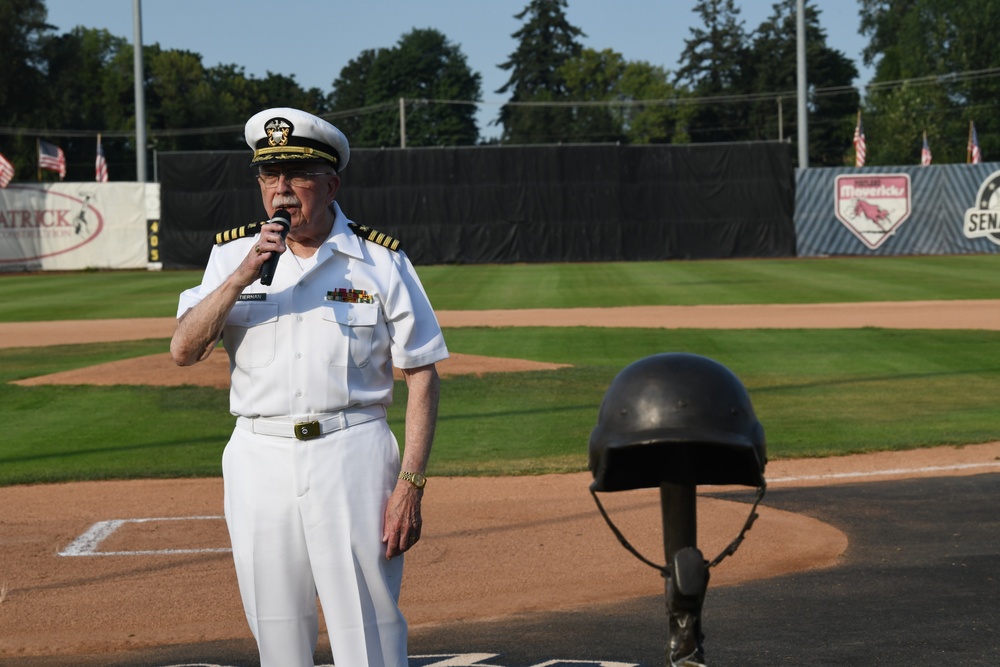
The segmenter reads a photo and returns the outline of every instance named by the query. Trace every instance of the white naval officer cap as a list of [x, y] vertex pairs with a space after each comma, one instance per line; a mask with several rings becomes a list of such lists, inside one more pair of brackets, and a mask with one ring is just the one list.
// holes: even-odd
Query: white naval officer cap
[[245, 125], [245, 141], [254, 151], [251, 166], [282, 162], [324, 159], [339, 172], [347, 165], [350, 155], [349, 143], [345, 135], [337, 128], [328, 122], [312, 114], [294, 108], [280, 107], [261, 111], [250, 118]]

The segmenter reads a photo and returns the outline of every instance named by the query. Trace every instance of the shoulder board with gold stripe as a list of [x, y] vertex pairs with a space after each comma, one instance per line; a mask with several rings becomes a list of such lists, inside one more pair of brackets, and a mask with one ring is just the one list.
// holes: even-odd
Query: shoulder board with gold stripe
[[393, 251], [398, 251], [400, 241], [365, 225], [350, 222], [349, 226], [355, 234], [369, 241], [387, 248]]
[[217, 233], [215, 237], [215, 244], [218, 245], [224, 244], [237, 239], [246, 237], [255, 234], [260, 227], [268, 221], [260, 221], [238, 227], [222, 232]]

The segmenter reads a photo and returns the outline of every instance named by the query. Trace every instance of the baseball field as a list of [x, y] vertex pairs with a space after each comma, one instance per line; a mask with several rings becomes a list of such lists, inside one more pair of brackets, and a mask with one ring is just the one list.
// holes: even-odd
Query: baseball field
[[[662, 590], [662, 580], [623, 551], [603, 524], [587, 492], [586, 447], [604, 391], [619, 370], [643, 356], [672, 350], [706, 355], [730, 367], [746, 384], [768, 438], [767, 477], [772, 488], [918, 476], [965, 475], [1000, 471], [1000, 431], [994, 397], [1000, 370], [993, 351], [1000, 336], [1000, 257], [966, 256], [549, 265], [423, 267], [420, 272], [454, 356], [439, 366], [443, 377], [440, 418], [425, 505], [425, 535], [408, 559], [402, 604], [415, 631], [462, 619], [487, 618], [652, 595]], [[89, 272], [0, 276], [0, 416], [5, 426], [0, 456], [0, 546], [0, 663], [101, 665], [100, 657], [156, 646], [246, 638], [221, 518], [220, 456], [233, 422], [228, 413], [224, 351], [196, 368], [173, 368], [166, 353], [178, 293], [200, 279], [195, 272]], [[760, 519], [737, 554], [715, 570], [713, 587], [836, 565], [850, 544], [847, 534], [815, 518], [768, 508], [766, 498]], [[655, 557], [660, 543], [657, 495], [640, 491], [609, 495], [606, 502], [631, 539]], [[706, 497], [699, 505], [700, 541], [710, 557], [736, 534], [748, 508], [746, 502]], [[401, 440], [406, 386], [399, 382], [389, 421]], [[580, 554], [573, 568], [559, 567], [564, 551]]]

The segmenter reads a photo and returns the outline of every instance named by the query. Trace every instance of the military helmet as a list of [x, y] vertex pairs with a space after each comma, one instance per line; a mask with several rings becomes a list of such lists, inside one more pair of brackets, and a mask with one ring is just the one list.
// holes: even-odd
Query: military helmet
[[664, 482], [679, 484], [737, 484], [760, 487], [764, 482], [763, 473], [766, 462], [766, 447], [763, 428], [755, 414], [747, 391], [738, 377], [722, 364], [703, 356], [686, 353], [661, 353], [638, 360], [622, 370], [607, 389], [589, 443], [589, 467], [595, 478], [591, 488], [595, 491], [616, 491], [660, 486]]

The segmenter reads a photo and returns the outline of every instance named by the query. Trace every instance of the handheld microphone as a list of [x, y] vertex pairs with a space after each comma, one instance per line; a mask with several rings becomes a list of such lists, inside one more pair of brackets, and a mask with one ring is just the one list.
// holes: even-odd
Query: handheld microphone
[[[272, 251], [271, 255], [261, 268], [261, 273], [260, 280], [261, 284], [267, 286], [271, 285], [280, 254]], [[277, 209], [273, 217], [265, 223], [276, 223], [281, 224], [283, 228], [280, 234], [282, 240], [285, 239], [290, 228], [290, 213], [284, 209]]]

